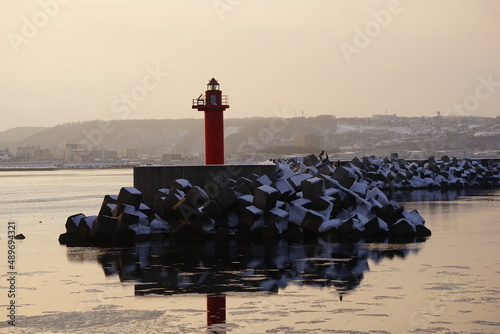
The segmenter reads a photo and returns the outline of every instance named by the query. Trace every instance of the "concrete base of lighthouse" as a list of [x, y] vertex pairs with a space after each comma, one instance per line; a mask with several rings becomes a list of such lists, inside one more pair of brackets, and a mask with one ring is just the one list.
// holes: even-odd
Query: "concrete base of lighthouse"
[[207, 182], [220, 175], [224, 181], [230, 179], [236, 180], [240, 177], [249, 177], [253, 174], [260, 175], [266, 175], [274, 182], [276, 179], [276, 166], [273, 164], [248, 164], [246, 165], [201, 165], [179, 166], [138, 166], [134, 168], [134, 187], [142, 192], [144, 202], [152, 202], [158, 189], [165, 188], [169, 188], [173, 180], [180, 179], [186, 179], [193, 185], [198, 186], [202, 186]]

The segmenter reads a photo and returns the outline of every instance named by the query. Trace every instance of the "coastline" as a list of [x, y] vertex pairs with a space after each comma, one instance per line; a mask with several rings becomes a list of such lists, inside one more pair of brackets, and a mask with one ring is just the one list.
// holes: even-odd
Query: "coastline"
[[38, 167], [34, 166], [28, 166], [24, 167], [20, 166], [14, 167], [6, 167], [0, 166], [0, 172], [4, 172], [27, 171], [47, 171], [70, 170], [78, 170], [82, 169], [87, 170], [112, 169], [132, 169], [138, 165], [125, 165], [119, 164], [121, 165], [104, 165], [94, 166], [96, 165], [88, 166], [84, 165], [74, 166], [75, 165], [69, 166], [42, 166]]

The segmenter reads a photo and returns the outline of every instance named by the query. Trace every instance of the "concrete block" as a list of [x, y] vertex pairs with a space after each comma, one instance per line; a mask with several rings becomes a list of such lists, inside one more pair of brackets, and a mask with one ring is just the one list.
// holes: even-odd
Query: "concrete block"
[[284, 179], [280, 178], [281, 179], [276, 180], [275, 185], [274, 183], [275, 187], [279, 192], [279, 199], [285, 201], [289, 200], [289, 199], [295, 192], [291, 185], [286, 181]]
[[141, 203], [139, 209], [139, 211], [143, 214], [148, 217], [152, 215], [153, 215], [153, 211], [151, 207], [143, 203]]
[[368, 199], [368, 201], [371, 205], [371, 211], [374, 213], [376, 213], [378, 209], [382, 208], [384, 206], [374, 198], [372, 197]]
[[340, 227], [341, 221], [340, 219], [329, 219], [331, 220], [327, 220], [322, 223], [318, 230], [319, 233], [323, 233], [327, 232], [331, 230], [335, 230], [336, 233], [339, 233], [338, 230], [339, 225]]
[[131, 187], [122, 187], [120, 191], [117, 199], [117, 203], [127, 204], [133, 206], [137, 209], [139, 209], [139, 207], [142, 201], [142, 194], [137, 188]]
[[412, 224], [407, 220], [403, 218], [397, 221], [393, 224], [388, 226], [391, 233], [391, 235], [398, 236], [411, 236], [415, 235], [416, 230], [414, 225]]
[[412, 172], [413, 171], [407, 170], [405, 174], [405, 178], [409, 181], [416, 175]]
[[91, 216], [87, 217], [82, 214], [78, 214], [69, 217], [68, 219], [69, 223], [65, 223], [70, 230], [64, 233], [59, 236], [59, 242], [70, 247], [79, 247], [88, 246], [90, 239], [90, 232], [94, 222], [97, 216]]
[[328, 196], [322, 196], [311, 202], [312, 203], [311, 208], [315, 211], [323, 216], [326, 220], [330, 219], [333, 210], [335, 199], [335, 198]]
[[409, 212], [405, 210], [404, 209], [402, 213], [404, 217], [405, 218], [414, 225], [425, 225], [425, 219], [421, 216], [417, 210], [413, 210]]
[[174, 191], [176, 192], [170, 192], [163, 200], [159, 201], [155, 201], [153, 208], [153, 213], [158, 214], [161, 218], [165, 219], [173, 213], [173, 206], [184, 197], [183, 194], [178, 193], [178, 191]]
[[270, 186], [266, 185], [263, 185], [255, 189], [253, 201], [253, 205], [257, 207], [262, 210], [269, 210], [277, 206], [276, 205], [279, 194], [278, 190]]
[[[201, 211], [207, 214], [210, 218], [215, 219], [216, 219], [223, 215], [223, 211], [220, 207], [215, 200], [207, 200], [209, 201], [205, 202], [201, 208]], [[250, 204], [249, 202], [248, 205]]]
[[399, 220], [404, 218], [404, 217], [403, 213], [404, 209], [403, 207], [398, 207], [393, 210], [389, 211], [388, 214], [387, 219], [385, 219], [385, 220], [389, 226], [390, 226]]
[[91, 227], [90, 234], [91, 244], [100, 244], [109, 245], [112, 236], [114, 231], [115, 231], [117, 218], [113, 217], [105, 216], [97, 216]]
[[118, 195], [105, 195], [105, 196], [101, 205], [101, 208], [99, 212], [99, 215], [106, 215], [111, 216], [113, 211], [116, 206], [118, 197]]
[[59, 236], [58, 240], [60, 244], [65, 245], [69, 247], [84, 247], [89, 245], [89, 235], [87, 234], [83, 235], [79, 233], [75, 230], [72, 231], [64, 233]]
[[[133, 213], [131, 213], [124, 211], [117, 218], [115, 222], [115, 231], [119, 233], [124, 231], [128, 229], [129, 226], [135, 224], [139, 224], [139, 216]], [[105, 216], [100, 216], [103, 217], [107, 217]]]
[[357, 181], [355, 174], [345, 168], [345, 167], [341, 166], [337, 167], [331, 177], [335, 180], [339, 182], [342, 186], [348, 189], [352, 186], [353, 183]]
[[302, 181], [313, 177], [309, 174], [297, 174], [287, 179], [287, 180], [296, 192], [297, 192], [302, 190], [301, 185]]
[[319, 233], [319, 228], [323, 223], [325, 221], [325, 217], [318, 213], [312, 210], [308, 210], [305, 215], [302, 224], [302, 228], [303, 226], [304, 230], [315, 235]]
[[133, 224], [135, 225], [130, 225], [128, 229], [130, 231], [130, 235], [133, 236], [136, 241], [144, 241], [149, 240], [149, 237], [151, 233], [150, 227], [139, 224]]
[[273, 184], [273, 182], [267, 175], [263, 174], [265, 175], [255, 177], [249, 187], [248, 187], [251, 193], [252, 192], [253, 193], [259, 187], [264, 185], [268, 186], [272, 186]]
[[113, 217], [117, 218], [121, 213], [125, 211], [129, 213], [133, 213], [137, 210], [136, 209], [134, 206], [126, 204], [120, 203], [118, 203], [112, 213], [111, 217]]
[[273, 208], [272, 210], [266, 211], [264, 215], [265, 223], [266, 226], [271, 226], [276, 227], [278, 234], [283, 234], [288, 228], [288, 219], [289, 213], [284, 210], [277, 208]]
[[233, 190], [238, 198], [245, 195], [251, 195], [250, 191], [248, 187], [245, 183], [237, 183], [236, 185], [232, 187]]
[[255, 181], [258, 185], [259, 186], [265, 185], [270, 186], [272, 186], [273, 182], [268, 175], [264, 174], [256, 178]]
[[162, 204], [162, 203], [168, 195], [169, 193], [169, 189], [167, 188], [161, 188], [156, 191], [153, 201], [151, 203], [150, 202], [153, 213], [156, 213], [159, 208], [161, 208]]
[[308, 210], [302, 206], [297, 204], [296, 204], [291, 207], [289, 214], [289, 223], [291, 223], [298, 226], [302, 226], [302, 223], [306, 214], [307, 214]]
[[236, 208], [236, 205], [238, 201], [238, 198], [233, 190], [233, 189], [228, 187], [219, 192], [214, 198], [214, 199], [224, 212], [225, 211], [230, 210], [232, 207]]
[[342, 236], [348, 237], [350, 239], [357, 239], [361, 238], [364, 232], [364, 227], [362, 230], [360, 222], [356, 214], [354, 216], [344, 221], [339, 225], [338, 230], [339, 234]]
[[[388, 220], [390, 219], [390, 213], [396, 208], [392, 203], [388, 202], [387, 204], [378, 209], [376, 213], [377, 217], [378, 217], [389, 224]], [[391, 224], [395, 222], [395, 220], [393, 220], [392, 219]]]
[[369, 188], [367, 184], [359, 182], [356, 182], [351, 185], [350, 190], [354, 192], [363, 198], [365, 198], [366, 195], [368, 191], [368, 187]]
[[431, 231], [425, 226], [421, 224], [419, 224], [415, 226], [415, 235], [418, 237], [426, 237], [431, 236]]
[[170, 184], [169, 191], [172, 192], [178, 190], [182, 191], [183, 193], [187, 193], [193, 186], [190, 182], [189, 180], [182, 178], [181, 178], [173, 180]]
[[352, 219], [348, 219], [341, 222], [338, 227], [338, 232], [342, 235], [347, 235], [352, 232], [354, 231], [354, 224]]
[[79, 213], [68, 217], [66, 222], [65, 224], [66, 232], [71, 232], [76, 230], [82, 219], [86, 218], [86, 217], [83, 213]]
[[253, 205], [249, 205], [251, 206], [248, 206], [240, 212], [239, 220], [239, 224], [248, 226], [249, 227], [253, 227], [256, 223], [258, 221], [262, 219], [264, 214], [264, 211], [260, 209]]
[[310, 154], [304, 158], [303, 163], [306, 166], [315, 166], [319, 163], [320, 163], [319, 159], [313, 154]]
[[333, 167], [329, 164], [322, 164], [322, 165], [318, 167], [318, 173], [325, 175], [331, 176], [334, 172], [335, 171], [334, 167]]
[[172, 208], [174, 213], [179, 220], [187, 224], [191, 224], [193, 219], [198, 215], [200, 211], [199, 210], [197, 206], [189, 199], [186, 197], [182, 197]]
[[189, 189], [186, 193], [185, 198], [189, 200], [192, 203], [198, 208], [202, 206], [205, 202], [209, 200], [209, 197], [207, 193], [202, 188], [198, 186], [194, 186]]
[[349, 210], [358, 204], [358, 199], [357, 195], [353, 192], [349, 191], [346, 191], [345, 194], [344, 198], [343, 198], [341, 206], [344, 208]]
[[192, 222], [193, 228], [196, 233], [201, 235], [210, 234], [215, 234], [216, 232], [214, 228], [215, 226], [214, 220], [207, 214], [203, 212], [200, 212], [193, 220]]
[[351, 164], [358, 168], [364, 169], [365, 167], [362, 162], [361, 160], [356, 157], [355, 157], [351, 160]]
[[394, 181], [397, 183], [402, 182], [406, 180], [407, 181], [405, 174], [401, 172], [398, 172], [394, 177]]
[[370, 220], [364, 225], [365, 229], [365, 234], [368, 236], [384, 236], [389, 234], [389, 228], [386, 222], [385, 222], [381, 219], [377, 217], [375, 217]]
[[325, 185], [323, 179], [322, 179], [318, 177], [312, 177], [301, 181], [301, 187], [303, 195], [303, 197], [312, 201], [316, 200], [318, 197], [326, 195], [325, 194]]
[[171, 228], [170, 224], [159, 216], [155, 214], [149, 225], [151, 234], [168, 234]]
[[304, 172], [305, 173], [307, 173], [314, 177], [315, 176], [318, 174], [318, 170], [317, 168], [313, 166], [309, 166], [309, 168], [308, 166]]
[[248, 188], [252, 184], [252, 180], [246, 177], [239, 177], [236, 181], [236, 185], [243, 184], [245, 184]]
[[98, 215], [101, 215], [112, 216], [118, 205], [119, 204], [105, 204], [103, 203], [99, 211]]
[[312, 209], [312, 201], [308, 199], [302, 198], [304, 197], [300, 197], [290, 202], [290, 206], [299, 205], [307, 209]]

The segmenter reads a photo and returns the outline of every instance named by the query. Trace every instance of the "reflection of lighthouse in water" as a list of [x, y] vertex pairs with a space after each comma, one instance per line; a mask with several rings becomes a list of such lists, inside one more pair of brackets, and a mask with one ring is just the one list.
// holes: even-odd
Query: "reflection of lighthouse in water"
[[[360, 284], [368, 268], [368, 259], [377, 264], [385, 258], [404, 258], [411, 252], [418, 252], [420, 247], [402, 248], [397, 244], [373, 243], [332, 243], [320, 238], [307, 244], [301, 243], [292, 243], [285, 240], [249, 241], [225, 240], [206, 240], [195, 245], [186, 245], [172, 242], [168, 240], [143, 242], [134, 247], [121, 249], [87, 249], [76, 252], [68, 252], [69, 261], [83, 261], [96, 258], [102, 265], [106, 275], [119, 275], [121, 281], [134, 281], [135, 295], [161, 294], [166, 295], [189, 293], [199, 293], [207, 295], [207, 332], [213, 334], [226, 333], [226, 292], [251, 292], [264, 291], [263, 295], [276, 293], [290, 284], [312, 287], [329, 288], [339, 296], [340, 301]], [[406, 245], [412, 240], [405, 240]]]
[[226, 323], [226, 296], [223, 294], [207, 294], [207, 324], [208, 332], [214, 334], [224, 333], [227, 332], [223, 329], [221, 330], [217, 330], [217, 325], [224, 324]]

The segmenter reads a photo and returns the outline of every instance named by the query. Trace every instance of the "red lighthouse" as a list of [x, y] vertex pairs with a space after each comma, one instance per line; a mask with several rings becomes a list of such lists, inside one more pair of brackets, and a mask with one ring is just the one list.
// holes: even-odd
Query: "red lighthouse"
[[208, 165], [224, 164], [224, 136], [223, 115], [223, 111], [229, 107], [227, 100], [227, 95], [222, 95], [219, 83], [213, 77], [207, 85], [207, 89], [204, 97], [202, 93], [197, 99], [193, 99], [193, 103], [192, 108], [200, 111], [204, 111], [205, 125], [205, 164]]

